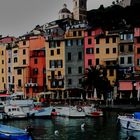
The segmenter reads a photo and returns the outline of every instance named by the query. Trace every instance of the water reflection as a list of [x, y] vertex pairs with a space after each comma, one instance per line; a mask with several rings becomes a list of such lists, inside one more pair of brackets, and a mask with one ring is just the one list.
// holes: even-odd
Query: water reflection
[[[111, 112], [106, 112], [103, 117], [96, 118], [92, 118], [88, 117], [79, 119], [73, 119], [62, 117], [55, 117], [51, 119], [34, 119], [24, 120], [10, 121], [3, 123], [5, 124], [14, 126], [20, 128], [24, 129], [29, 125], [30, 125], [34, 128], [33, 135], [35, 140], [140, 140], [140, 132], [129, 131], [125, 129], [121, 129], [117, 127], [116, 123], [117, 113]], [[81, 124], [85, 124], [85, 127], [81, 128]]]
[[138, 131], [129, 130], [122, 128], [120, 130], [120, 139], [129, 140], [140, 140], [140, 132]]

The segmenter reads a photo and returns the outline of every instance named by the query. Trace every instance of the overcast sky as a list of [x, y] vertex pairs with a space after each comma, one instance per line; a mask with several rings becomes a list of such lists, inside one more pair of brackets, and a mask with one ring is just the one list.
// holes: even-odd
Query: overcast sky
[[[0, 34], [4, 36], [11, 35], [18, 37], [18, 36], [22, 35], [27, 32], [31, 30], [37, 25], [42, 25], [48, 22], [58, 19], [58, 11], [62, 8], [64, 3], [68, 4], [67, 5], [67, 7], [72, 13], [72, 1], [74, 0], [0, 0]], [[111, 5], [113, 0], [88, 0], [87, 6], [88, 4], [88, 10], [100, 8], [98, 7], [102, 4], [105, 6], [103, 7], [109, 6]]]

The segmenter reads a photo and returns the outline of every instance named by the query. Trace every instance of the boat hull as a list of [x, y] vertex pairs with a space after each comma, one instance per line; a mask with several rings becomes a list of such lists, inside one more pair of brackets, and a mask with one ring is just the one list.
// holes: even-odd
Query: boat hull
[[135, 117], [125, 116], [118, 116], [118, 119], [121, 126], [122, 127], [127, 129], [140, 131], [140, 120], [138, 119], [133, 118]]
[[31, 136], [24, 130], [17, 128], [5, 125], [0, 125], [0, 139], [7, 140], [32, 140]]

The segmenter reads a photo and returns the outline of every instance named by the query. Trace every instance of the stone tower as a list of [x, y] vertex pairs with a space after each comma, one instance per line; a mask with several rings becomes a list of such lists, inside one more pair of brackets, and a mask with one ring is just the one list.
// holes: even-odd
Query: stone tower
[[87, 0], [73, 0], [73, 18], [77, 20], [82, 20], [80, 21], [86, 20], [87, 14]]

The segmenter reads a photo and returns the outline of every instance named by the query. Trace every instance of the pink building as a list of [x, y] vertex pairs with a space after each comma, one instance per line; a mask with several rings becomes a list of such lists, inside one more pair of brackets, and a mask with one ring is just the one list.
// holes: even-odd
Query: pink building
[[103, 32], [102, 31], [99, 27], [99, 29], [89, 29], [85, 31], [84, 38], [84, 63], [85, 69], [92, 65], [94, 66], [95, 64], [95, 50], [96, 52], [95, 47], [95, 42], [96, 44], [95, 40], [95, 36]]

